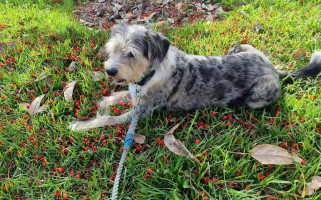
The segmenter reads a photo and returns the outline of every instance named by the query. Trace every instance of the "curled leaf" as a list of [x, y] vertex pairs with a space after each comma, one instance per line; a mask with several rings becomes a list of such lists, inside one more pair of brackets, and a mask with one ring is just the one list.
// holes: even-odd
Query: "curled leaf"
[[177, 124], [173, 127], [170, 130], [166, 135], [165, 133], [164, 141], [165, 145], [169, 150], [178, 155], [186, 157], [191, 159], [196, 162], [196, 163], [201, 164], [197, 158], [192, 154], [190, 152], [181, 142], [182, 141], [177, 140], [173, 135], [173, 133], [177, 128], [180, 124], [181, 123]]
[[292, 157], [295, 162], [301, 163], [302, 162], [302, 158], [301, 158], [294, 152], [290, 153], [292, 154]]
[[298, 189], [299, 194], [303, 196], [302, 197], [308, 196], [312, 195], [315, 191], [316, 190], [320, 188], [321, 188], [321, 177], [319, 176], [313, 176], [312, 179], [312, 181], [307, 183], [306, 188], [305, 186], [305, 191], [302, 191], [302, 186], [299, 188]]
[[293, 160], [291, 154], [285, 149], [278, 146], [268, 144], [264, 144], [262, 145], [258, 145], [254, 147], [252, 151], [251, 156], [259, 161], [263, 164], [274, 164], [278, 165], [287, 164], [292, 164], [293, 162]]
[[77, 66], [75, 61], [72, 61], [68, 68], [69, 72], [75, 71], [74, 70]]
[[99, 81], [103, 79], [104, 75], [104, 73], [100, 71], [89, 71], [91, 75], [94, 80], [95, 81]]
[[44, 111], [47, 107], [47, 105], [44, 105], [40, 107], [41, 100], [43, 99], [45, 95], [42, 95], [38, 97], [31, 103], [31, 105], [28, 103], [22, 103], [22, 105], [27, 111], [31, 116], [34, 116], [36, 113]]
[[144, 144], [146, 136], [145, 138], [145, 135], [136, 134], [135, 133], [134, 138], [135, 143], [142, 144]]
[[64, 93], [65, 100], [68, 102], [72, 100], [72, 96], [74, 88], [78, 81], [74, 81], [70, 82], [65, 88]]
[[39, 82], [41, 80], [46, 78], [47, 85], [48, 83], [49, 85], [52, 79], [52, 75], [50, 74], [45, 73], [47, 72], [42, 72], [39, 76], [39, 78], [35, 79], [34, 82]]
[[3, 54], [6, 49], [10, 48], [15, 49], [17, 47], [15, 43], [0, 43], [0, 55]]
[[305, 48], [301, 48], [299, 49], [294, 53], [293, 58], [295, 60], [297, 60], [305, 55], [306, 51]]

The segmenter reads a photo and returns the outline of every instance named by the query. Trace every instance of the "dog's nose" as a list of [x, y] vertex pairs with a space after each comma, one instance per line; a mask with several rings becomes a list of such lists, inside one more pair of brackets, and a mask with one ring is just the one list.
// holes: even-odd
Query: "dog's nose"
[[115, 68], [109, 68], [107, 69], [106, 70], [107, 74], [113, 77], [117, 74], [118, 70]]

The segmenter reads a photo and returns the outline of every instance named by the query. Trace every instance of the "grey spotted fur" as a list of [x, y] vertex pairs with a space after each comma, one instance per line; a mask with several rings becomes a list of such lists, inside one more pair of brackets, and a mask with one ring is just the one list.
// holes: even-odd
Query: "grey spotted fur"
[[[149, 62], [143, 74], [148, 74], [151, 70], [155, 70], [155, 73], [147, 83], [141, 86], [138, 85], [133, 82], [129, 82], [129, 90], [134, 104], [137, 104], [136, 88], [140, 88], [140, 105], [141, 116], [148, 115], [153, 109], [166, 108], [169, 110], [189, 110], [200, 109], [209, 106], [231, 105], [236, 106], [240, 106], [247, 105], [253, 108], [261, 108], [274, 102], [280, 97], [280, 83], [279, 79], [291, 75], [295, 78], [306, 78], [310, 76], [317, 76], [321, 70], [321, 52], [317, 51], [313, 54], [311, 63], [304, 67], [294, 72], [277, 71], [274, 66], [264, 54], [250, 45], [241, 45], [234, 48], [229, 51], [229, 55], [223, 56], [211, 56], [191, 55], [184, 52], [171, 45], [169, 41], [162, 35], [153, 31], [137, 25], [126, 25], [124, 24], [115, 26], [112, 31], [110, 40], [107, 44], [107, 51], [113, 51], [117, 58], [123, 58], [121, 55], [127, 54], [126, 50], [113, 49], [114, 46], [125, 48], [129, 46], [138, 51], [144, 58], [135, 57], [131, 62], [138, 62], [134, 59], [147, 59]], [[114, 60], [110, 59], [109, 63], [116, 71], [119, 60]], [[122, 120], [130, 121], [130, 114], [127, 114]]]

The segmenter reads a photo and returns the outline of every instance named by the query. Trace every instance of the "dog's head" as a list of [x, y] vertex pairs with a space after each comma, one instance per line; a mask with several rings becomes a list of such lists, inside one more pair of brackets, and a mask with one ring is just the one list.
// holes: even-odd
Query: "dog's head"
[[112, 31], [111, 31], [109, 40], [105, 46], [107, 54], [109, 55], [108, 61], [104, 62], [104, 66], [108, 75], [113, 76], [116, 83], [121, 84], [136, 83], [140, 81], [152, 70], [163, 61], [169, 49], [170, 43], [165, 37], [160, 34], [142, 27], [144, 26], [136, 25], [121, 24], [113, 27]]

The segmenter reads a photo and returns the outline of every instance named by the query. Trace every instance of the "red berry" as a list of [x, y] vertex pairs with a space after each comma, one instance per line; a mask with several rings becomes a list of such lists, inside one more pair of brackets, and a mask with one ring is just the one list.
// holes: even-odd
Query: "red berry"
[[259, 174], [259, 179], [262, 180], [265, 178], [263, 174]]
[[303, 159], [302, 158], [301, 164], [304, 165], [306, 164], [306, 161]]
[[63, 193], [62, 196], [63, 199], [67, 199], [69, 196], [69, 194], [67, 193]]
[[55, 196], [59, 196], [60, 195], [60, 191], [58, 190], [57, 189], [54, 193]]
[[200, 139], [196, 139], [195, 142], [197, 144], [198, 144], [202, 141]]
[[60, 173], [64, 172], [65, 169], [63, 168], [57, 168], [57, 171]]
[[152, 168], [148, 167], [150, 168], [147, 169], [149, 174], [152, 174]]
[[283, 148], [287, 148], [287, 141], [286, 141], [281, 144], [281, 145]]
[[80, 178], [81, 178], [80, 174], [78, 173], [80, 172], [78, 172], [75, 177], [79, 179]]
[[139, 151], [142, 149], [141, 145], [137, 145], [136, 150]]

